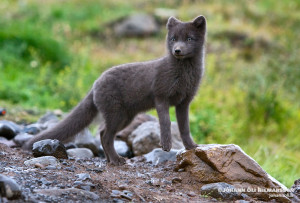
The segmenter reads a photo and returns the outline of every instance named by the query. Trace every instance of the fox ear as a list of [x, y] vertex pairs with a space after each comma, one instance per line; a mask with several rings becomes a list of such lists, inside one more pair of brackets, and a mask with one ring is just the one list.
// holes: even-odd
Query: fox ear
[[179, 23], [181, 22], [174, 17], [172, 16], [168, 19], [167, 26], [166, 25], [167, 29], [169, 29], [174, 26], [178, 24]]
[[204, 16], [198, 16], [197, 19], [196, 17], [192, 23], [196, 28], [197, 26], [197, 28], [202, 30], [206, 28], [206, 20]]

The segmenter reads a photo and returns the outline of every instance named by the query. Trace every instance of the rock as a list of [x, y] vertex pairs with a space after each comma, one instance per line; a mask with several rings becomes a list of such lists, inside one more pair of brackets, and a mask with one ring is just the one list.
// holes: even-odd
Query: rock
[[91, 150], [95, 156], [99, 156], [100, 150], [99, 152], [99, 147], [96, 143], [94, 138], [91, 133], [88, 129], [89, 128], [85, 128], [84, 130], [77, 134], [75, 140], [75, 144], [80, 148], [87, 148]]
[[77, 148], [73, 149], [68, 149], [67, 152], [68, 156], [71, 157], [80, 158], [78, 159], [90, 158], [94, 157], [93, 153], [90, 149], [84, 148]]
[[44, 124], [48, 122], [49, 124], [49, 122], [53, 122], [57, 123], [59, 120], [57, 116], [53, 113], [51, 112], [47, 112], [46, 114], [41, 117], [38, 121], [38, 123], [43, 124]]
[[82, 174], [77, 174], [76, 176], [78, 181], [91, 180], [91, 178], [89, 174], [85, 173], [80, 173]]
[[59, 121], [58, 117], [52, 112], [49, 112], [47, 113], [39, 119], [36, 125], [40, 126], [40, 129], [43, 130], [49, 129], [55, 127], [55, 126]]
[[23, 132], [33, 135], [35, 135], [39, 133], [39, 132], [43, 130], [43, 125], [38, 123], [33, 123], [35, 124], [31, 124], [25, 127], [22, 131]]
[[65, 144], [64, 145], [66, 149], [66, 150], [75, 148], [79, 148], [78, 147], [75, 143], [71, 142]]
[[294, 184], [291, 188], [291, 190], [293, 193], [293, 194], [297, 196], [300, 201], [300, 179], [297, 180], [295, 180]]
[[32, 149], [33, 155], [34, 157], [47, 156], [53, 156], [59, 159], [67, 159], [68, 157], [65, 146], [58, 140], [46, 139], [34, 143]]
[[120, 156], [130, 158], [134, 155], [133, 154], [126, 142], [119, 140], [115, 140], [114, 143], [114, 147], [116, 151]]
[[19, 199], [21, 197], [22, 193], [21, 188], [20, 190], [19, 184], [18, 184], [11, 178], [0, 174], [0, 200], [2, 199], [1, 197], [5, 197], [10, 200], [17, 199]]
[[217, 182], [219, 183], [214, 183], [203, 185], [200, 190], [202, 196], [203, 195], [207, 195], [217, 199], [230, 200], [242, 199], [241, 198], [241, 197], [237, 191], [237, 189], [233, 186], [229, 184], [222, 182]]
[[13, 140], [16, 144], [18, 146], [22, 146], [25, 142], [34, 137], [34, 136], [27, 133], [20, 133], [14, 137]]
[[1, 143], [6, 145], [7, 146], [12, 147], [16, 146], [16, 143], [12, 140], [8, 140], [4, 137], [0, 137], [0, 145]]
[[174, 184], [183, 182], [181, 181], [183, 180], [179, 177], [174, 177], [172, 180], [173, 185]]
[[[159, 123], [154, 121], [149, 121], [142, 124], [135, 130], [130, 135], [128, 139], [129, 144], [132, 146], [133, 152], [135, 156], [137, 156], [145, 154], [150, 152], [154, 149], [160, 147], [160, 130]], [[180, 136], [180, 135], [177, 124], [174, 122], [171, 123], [172, 145], [172, 149], [180, 149], [184, 147], [181, 141]]]
[[[192, 176], [194, 176], [197, 181], [205, 183], [225, 182], [230, 184], [239, 189], [249, 190], [250, 187], [253, 191], [246, 193], [251, 197], [266, 201], [270, 201], [273, 199], [282, 202], [289, 202], [289, 200], [285, 193], [288, 189], [268, 174], [250, 157], [236, 145], [222, 145], [210, 144], [208, 145], [202, 145], [192, 150], [188, 151], [184, 150], [178, 153], [177, 158], [177, 166], [176, 170], [184, 170], [190, 172]], [[267, 189], [277, 190], [277, 192], [266, 192]]]
[[92, 200], [94, 201], [99, 200], [100, 197], [99, 196], [92, 192], [80, 189], [74, 188], [62, 189], [58, 189], [55, 188], [51, 189], [38, 189], [34, 190], [35, 193], [50, 196], [66, 196], [70, 195], [73, 197], [71, 198], [80, 199]]
[[153, 116], [147, 114], [141, 113], [141, 114], [136, 115], [134, 119], [127, 127], [120, 131], [116, 134], [116, 138], [124, 141], [127, 142], [128, 136], [139, 126], [143, 123], [147, 121], [157, 121], [157, 119]]
[[[124, 157], [131, 158], [133, 157], [133, 153], [127, 144], [127, 143], [121, 140], [115, 140], [114, 143], [114, 147], [116, 151], [120, 156]], [[99, 149], [100, 151], [99, 156], [103, 158], [105, 158], [105, 154], [102, 146], [100, 142], [100, 146]]]
[[58, 161], [55, 157], [51, 156], [45, 156], [41, 157], [35, 158], [25, 161], [24, 164], [29, 167], [29, 166], [33, 167], [31, 166], [42, 165], [44, 167], [50, 167], [48, 166], [53, 167], [51, 166], [58, 168], [60, 168], [60, 165]]
[[161, 25], [165, 25], [167, 22], [170, 16], [172, 16], [176, 17], [177, 15], [177, 11], [176, 9], [164, 8], [157, 8], [154, 10], [154, 14], [156, 18], [159, 22]]
[[178, 151], [178, 150], [171, 149], [171, 151], [169, 152], [164, 151], [160, 148], [156, 148], [150, 152], [144, 155], [142, 155], [146, 158], [146, 162], [152, 162], [153, 165], [157, 165], [163, 163], [167, 161], [170, 161], [175, 162], [176, 160], [176, 155]]
[[115, 23], [114, 27], [114, 31], [117, 36], [123, 36], [138, 37], [151, 35], [156, 33], [160, 30], [154, 18], [151, 16], [147, 14], [139, 13], [140, 14], [135, 14], [128, 17], [127, 17], [119, 22]]
[[3, 137], [7, 138], [8, 140], [12, 139], [21, 131], [21, 127], [18, 125], [10, 121], [5, 120], [1, 120], [3, 121], [0, 121], [0, 136]]

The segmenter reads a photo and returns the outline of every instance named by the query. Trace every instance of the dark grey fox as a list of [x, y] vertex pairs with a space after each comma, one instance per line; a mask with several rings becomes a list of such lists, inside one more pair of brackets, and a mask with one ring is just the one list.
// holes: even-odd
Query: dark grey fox
[[101, 112], [105, 121], [105, 126], [100, 133], [101, 137], [101, 141], [108, 162], [114, 165], [121, 165], [125, 163], [125, 158], [119, 157], [114, 148], [114, 142], [115, 134], [127, 126], [138, 113], [148, 110], [152, 108], [156, 108], [159, 119], [161, 134], [161, 145], [163, 150], [168, 151], [171, 149], [171, 141], [169, 107], [175, 105], [177, 120], [182, 140], [186, 149], [192, 149], [197, 146], [192, 139], [190, 135], [189, 122], [189, 105], [197, 91], [204, 72], [204, 57], [205, 53], [204, 49], [206, 30], [206, 20], [204, 16], [199, 16], [191, 22], [182, 22], [171, 16], [167, 23], [168, 34], [167, 35], [167, 43], [168, 55], [153, 61], [132, 63], [116, 66], [104, 72], [95, 82], [91, 90], [85, 98], [72, 110], [70, 114], [53, 128], [45, 131], [31, 139], [24, 145], [24, 149], [30, 150], [34, 142], [45, 139], [57, 139], [63, 141], [69, 140], [84, 128], [89, 125], [97, 114]]

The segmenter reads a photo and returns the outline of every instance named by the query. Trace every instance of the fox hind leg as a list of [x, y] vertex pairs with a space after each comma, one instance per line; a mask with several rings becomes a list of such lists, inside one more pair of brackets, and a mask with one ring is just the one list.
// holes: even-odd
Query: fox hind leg
[[109, 119], [106, 119], [106, 126], [102, 136], [101, 135], [101, 140], [104, 151], [108, 161], [110, 163], [113, 165], [117, 165], [117, 166], [125, 164], [126, 160], [122, 157], [119, 156], [115, 150], [114, 145], [114, 141], [116, 133], [124, 128], [131, 122], [132, 118], [128, 118], [130, 117], [125, 114], [119, 113], [118, 114], [114, 114], [109, 116]]

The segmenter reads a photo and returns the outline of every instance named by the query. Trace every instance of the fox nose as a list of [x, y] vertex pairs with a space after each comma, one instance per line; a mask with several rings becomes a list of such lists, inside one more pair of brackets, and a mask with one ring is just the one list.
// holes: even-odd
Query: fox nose
[[175, 53], [178, 54], [182, 53], [181, 52], [181, 49], [177, 48], [176, 50], [175, 48]]

